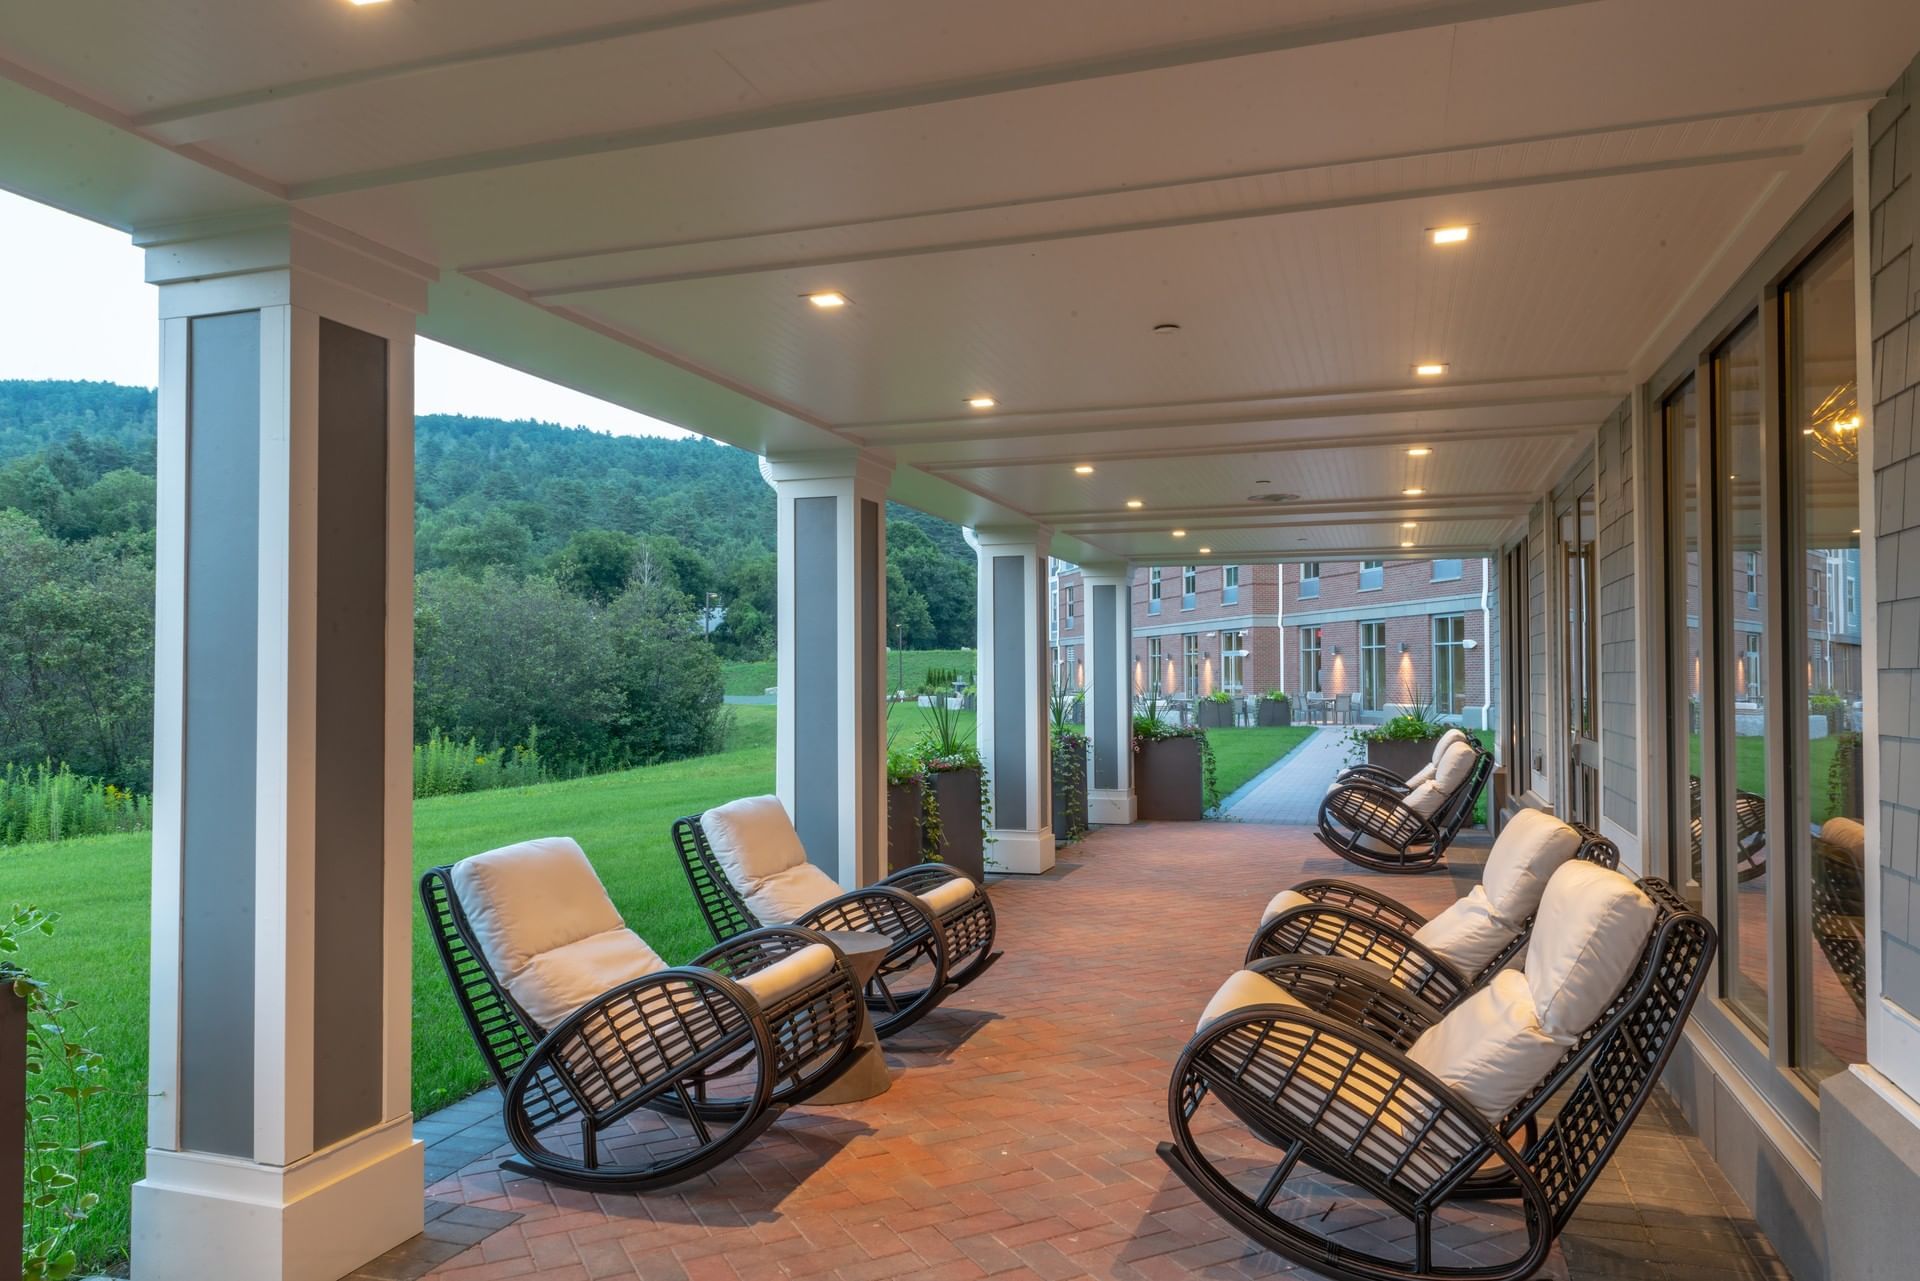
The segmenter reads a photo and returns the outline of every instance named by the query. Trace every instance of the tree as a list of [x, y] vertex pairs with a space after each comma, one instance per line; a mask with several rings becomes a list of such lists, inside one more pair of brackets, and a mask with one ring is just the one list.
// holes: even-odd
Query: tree
[[646, 764], [718, 751], [724, 740], [724, 686], [719, 660], [701, 634], [695, 613], [687, 599], [658, 576], [639, 576], [607, 613], [617, 665], [621, 700], [617, 736], [626, 761], [633, 764]]
[[553, 563], [553, 577], [562, 588], [604, 606], [627, 590], [641, 546], [640, 541], [631, 535], [609, 530], [586, 530], [574, 533]]
[[975, 644], [976, 588], [976, 567], [971, 560], [963, 561], [940, 548], [917, 524], [896, 520], [888, 524], [888, 558], [890, 566], [897, 566], [907, 587], [923, 600], [932, 632], [924, 647], [959, 648]]
[[438, 531], [432, 547], [432, 557], [436, 563], [470, 577], [480, 577], [489, 569], [521, 570], [526, 564], [533, 546], [530, 532], [506, 512], [497, 508], [488, 511], [474, 523], [460, 523]]
[[929, 614], [926, 599], [907, 584], [899, 565], [890, 561], [887, 567], [887, 639], [889, 644], [900, 648], [921, 649], [935, 647], [936, 632]]

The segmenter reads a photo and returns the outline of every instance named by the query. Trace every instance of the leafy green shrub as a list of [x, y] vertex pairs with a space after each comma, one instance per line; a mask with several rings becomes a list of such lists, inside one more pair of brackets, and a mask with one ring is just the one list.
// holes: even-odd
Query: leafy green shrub
[[552, 776], [538, 751], [538, 728], [530, 728], [525, 743], [508, 748], [492, 747], [483, 751], [472, 737], [462, 743], [446, 737], [435, 727], [424, 744], [415, 745], [413, 756], [414, 796], [418, 798], [468, 793], [503, 788], [531, 786], [549, 781]]
[[149, 830], [152, 816], [150, 799], [97, 779], [75, 775], [65, 763], [56, 768], [47, 762], [30, 769], [10, 765], [0, 770], [0, 845], [53, 841], [91, 835]]
[[1266, 701], [1284, 704], [1290, 703], [1290, 695], [1280, 689], [1269, 689], [1261, 696]]

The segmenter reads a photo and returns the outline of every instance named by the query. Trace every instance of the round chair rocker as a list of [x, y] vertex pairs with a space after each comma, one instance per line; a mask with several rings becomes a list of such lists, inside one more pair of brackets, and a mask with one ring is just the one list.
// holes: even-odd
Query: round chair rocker
[[481, 854], [425, 873], [419, 888], [436, 947], [477, 1047], [503, 1094], [507, 1134], [519, 1157], [502, 1168], [592, 1191], [643, 1191], [682, 1181], [739, 1152], [785, 1110], [833, 1083], [853, 1063], [860, 1027], [860, 992], [844, 955], [823, 935], [803, 929], [775, 928], [742, 933], [683, 967], [670, 967], [625, 925], [579, 846], [569, 838], [546, 838]]
[[1267, 957], [1295, 955], [1344, 956], [1374, 968], [1376, 975], [1441, 1014], [1486, 984], [1526, 948], [1544, 889], [1559, 866], [1576, 859], [1616, 870], [1620, 853], [1614, 843], [1581, 825], [1568, 823], [1544, 811], [1523, 808], [1505, 825], [1490, 852], [1478, 886], [1432, 919], [1365, 885], [1336, 879], [1312, 879], [1273, 896], [1245, 953], [1248, 967]]
[[864, 994], [878, 1036], [885, 1038], [912, 1026], [958, 989], [974, 981], [1000, 957], [993, 947], [998, 923], [985, 889], [941, 863], [926, 863], [897, 872], [876, 885], [849, 892], [808, 861], [793, 825], [777, 796], [747, 798], [674, 822], [674, 844], [712, 937], [723, 942], [771, 922], [790, 921], [801, 927], [824, 931], [860, 931], [885, 935], [894, 942]]
[[1364, 777], [1335, 782], [1322, 801], [1316, 835], [1323, 844], [1352, 863], [1383, 872], [1413, 874], [1435, 869], [1470, 814], [1493, 769], [1493, 756], [1464, 735], [1446, 748], [1432, 777], [1411, 786]]
[[[1344, 957], [1274, 957], [1233, 975], [1216, 994], [1178, 1062], [1168, 1091], [1173, 1142], [1159, 1145], [1161, 1157], [1200, 1199], [1249, 1239], [1320, 1274], [1346, 1281], [1520, 1281], [1535, 1273], [1652, 1093], [1706, 977], [1718, 940], [1713, 927], [1658, 880], [1635, 883], [1605, 868], [1574, 860], [1555, 873], [1543, 899], [1523, 972], [1508, 969], [1442, 1017]], [[1339, 1235], [1350, 1223], [1318, 1209], [1328, 1199], [1385, 1217], [1362, 1241]], [[1556, 1097], [1562, 1101], [1550, 1120], [1539, 1114]], [[1491, 1234], [1478, 1226], [1499, 1216]]]

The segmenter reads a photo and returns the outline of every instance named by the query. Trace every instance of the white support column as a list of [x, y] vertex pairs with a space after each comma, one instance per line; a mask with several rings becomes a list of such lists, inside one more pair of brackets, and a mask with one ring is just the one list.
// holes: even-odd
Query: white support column
[[777, 792], [793, 820], [810, 860], [850, 889], [872, 883], [884, 876], [886, 829], [886, 561], [885, 502], [893, 464], [864, 452], [839, 451], [763, 460], [762, 473], [777, 493], [778, 581], [778, 663]]
[[141, 233], [161, 312], [149, 1129], [146, 1177], [133, 1188], [132, 1262], [137, 1281], [243, 1276], [269, 1281], [332, 1281], [419, 1232], [423, 1214], [423, 1162], [411, 1115], [413, 340], [432, 270], [346, 233], [283, 211]]
[[1048, 611], [1047, 578], [1050, 531], [1029, 526], [1016, 528], [983, 527], [967, 533], [978, 554], [977, 618], [979, 695], [977, 724], [979, 751], [987, 769], [993, 807], [991, 856], [999, 872], [1037, 874], [1051, 869], [1055, 861], [1048, 695]]
[[1086, 724], [1091, 746], [1089, 817], [1093, 824], [1129, 824], [1136, 820], [1136, 802], [1133, 787], [1132, 715], [1133, 705], [1132, 647], [1132, 566], [1084, 564], [1087, 638]]

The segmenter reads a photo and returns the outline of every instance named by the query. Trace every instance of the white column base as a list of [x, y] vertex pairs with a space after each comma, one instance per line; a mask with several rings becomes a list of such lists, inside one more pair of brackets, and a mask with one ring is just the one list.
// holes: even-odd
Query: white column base
[[147, 1177], [133, 1186], [132, 1259], [134, 1281], [204, 1281], [211, 1277], [244, 1277], [252, 1281], [335, 1281], [422, 1231], [424, 1215], [424, 1145], [413, 1138], [411, 1114], [286, 1167], [271, 1167], [232, 1157], [148, 1149]]
[[1051, 829], [1036, 831], [997, 828], [990, 831], [994, 841], [988, 851], [997, 873], [1040, 874], [1052, 869], [1055, 864], [1055, 839]]
[[1095, 825], [1126, 825], [1134, 823], [1137, 818], [1137, 801], [1132, 789], [1096, 789], [1089, 790], [1089, 823]]

